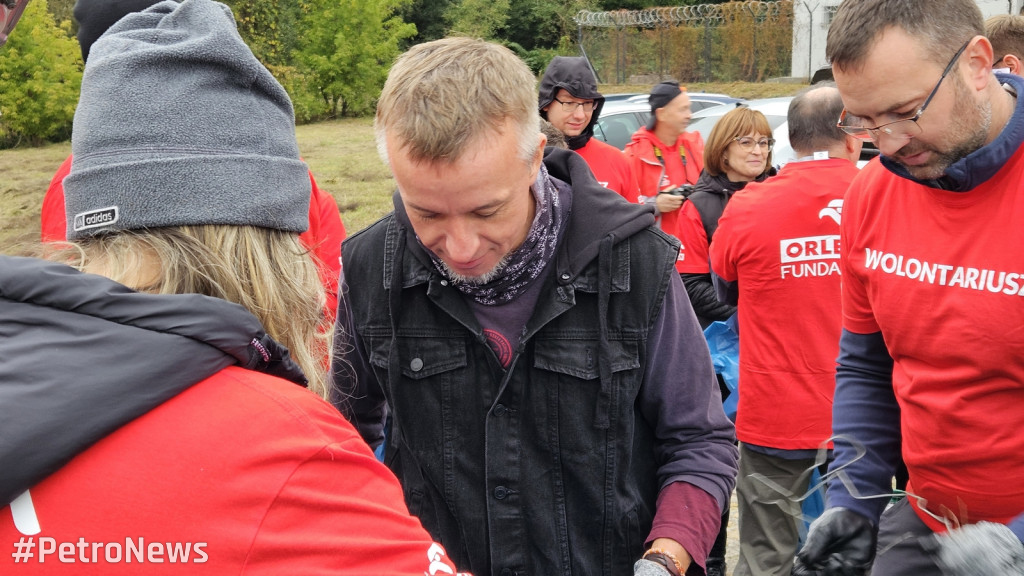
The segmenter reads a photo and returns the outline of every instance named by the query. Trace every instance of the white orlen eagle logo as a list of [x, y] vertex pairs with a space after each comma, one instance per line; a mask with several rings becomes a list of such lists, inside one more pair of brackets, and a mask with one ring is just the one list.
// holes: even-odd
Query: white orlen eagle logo
[[827, 207], [819, 211], [819, 220], [827, 216], [833, 219], [838, 226], [841, 222], [841, 215], [843, 203], [843, 199], [834, 199], [828, 203]]

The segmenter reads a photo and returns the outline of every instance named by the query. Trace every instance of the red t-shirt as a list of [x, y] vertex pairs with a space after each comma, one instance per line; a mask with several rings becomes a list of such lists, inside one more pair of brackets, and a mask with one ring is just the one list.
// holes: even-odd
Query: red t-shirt
[[635, 179], [626, 158], [619, 149], [595, 138], [590, 138], [585, 146], [575, 151], [585, 160], [598, 181], [603, 186], [616, 192], [631, 202], [636, 203], [638, 198], [639, 190]]
[[736, 426], [738, 440], [752, 444], [788, 450], [819, 448], [831, 435], [831, 415], [841, 323], [839, 249], [839, 233], [843, 196], [858, 171], [854, 164], [841, 158], [788, 163], [776, 176], [761, 183], [753, 182], [734, 194], [720, 219], [710, 250], [712, 269], [725, 280], [738, 282], [739, 295], [738, 314], [740, 341], [739, 374], [740, 382]]
[[[934, 513], [953, 512], [966, 522], [989, 520], [1004, 523], [1024, 510], [1024, 435], [1020, 431], [1024, 401], [1024, 224], [1024, 150], [1022, 146], [993, 177], [968, 192], [952, 192], [926, 187], [891, 174], [878, 161], [868, 164], [852, 185], [844, 204], [842, 234], [843, 327], [859, 335], [880, 332], [894, 361], [893, 388], [901, 409], [902, 451], [910, 476], [910, 491], [927, 499], [927, 509]], [[941, 525], [919, 510], [918, 516], [935, 530]]]
[[[310, 171], [311, 192], [308, 229], [300, 235], [300, 240], [316, 257], [321, 281], [327, 293], [327, 314], [332, 323], [337, 310], [338, 290], [338, 282], [341, 266], [341, 242], [347, 237], [337, 204], [331, 195], [320, 190]], [[67, 217], [65, 211], [63, 180], [70, 173], [73, 156], [69, 156], [59, 167], [52, 179], [44, 198], [41, 211], [41, 240], [46, 243], [67, 240], [66, 229]]]
[[0, 573], [100, 575], [119, 574], [356, 574], [453, 574], [445, 553], [407, 510], [399, 483], [336, 409], [299, 386], [277, 378], [231, 366], [201, 382], [102, 439], [20, 497], [13, 505], [0, 509], [0, 540], [6, 548], [0, 559]]

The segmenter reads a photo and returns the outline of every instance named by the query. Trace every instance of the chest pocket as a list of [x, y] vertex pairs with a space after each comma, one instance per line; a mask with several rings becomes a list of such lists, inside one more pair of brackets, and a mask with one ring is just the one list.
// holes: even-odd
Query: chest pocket
[[[468, 365], [464, 339], [460, 338], [446, 338], [430, 337], [428, 338], [399, 338], [398, 349], [400, 366], [402, 377], [414, 380], [423, 380], [447, 372], [464, 368]], [[371, 343], [370, 363], [386, 371], [390, 366], [391, 343], [389, 339], [381, 338]]]
[[[604, 442], [613, 441], [616, 435], [595, 427], [595, 412], [600, 393], [600, 347], [597, 338], [566, 340], [562, 339], [536, 340], [533, 377], [541, 385], [533, 388], [532, 407], [545, 413], [554, 433], [548, 439], [548, 444], [570, 462], [588, 466], [598, 464], [590, 460], [604, 454]], [[610, 409], [620, 414], [615, 420], [622, 424], [631, 420], [635, 401], [642, 377], [638, 343], [633, 340], [609, 342], [609, 358], [612, 375]]]
[[[600, 348], [598, 340], [537, 340], [534, 367], [546, 371], [570, 376], [584, 380], [595, 380], [599, 378], [599, 360]], [[633, 341], [612, 341], [609, 346], [611, 355], [611, 369], [613, 373], [638, 369], [640, 365], [637, 342]]]
[[468, 394], [472, 389], [466, 386], [468, 361], [465, 338], [441, 336], [436, 333], [420, 337], [400, 336], [397, 348], [400, 376], [395, 382], [388, 382], [388, 371], [390, 367], [391, 339], [385, 337], [371, 342], [369, 357], [380, 382], [385, 388], [388, 401], [401, 423], [396, 426], [415, 460], [422, 469], [422, 474], [443, 485], [445, 457], [456, 450], [456, 440], [461, 436], [470, 437], [466, 428], [471, 426], [469, 419], [458, 416], [476, 408], [478, 404]]

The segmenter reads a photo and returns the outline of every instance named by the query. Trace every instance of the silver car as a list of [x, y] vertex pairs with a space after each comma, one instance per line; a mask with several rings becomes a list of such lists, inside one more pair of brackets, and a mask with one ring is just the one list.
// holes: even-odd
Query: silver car
[[[787, 115], [792, 96], [783, 97], [748, 100], [742, 104], [764, 114], [772, 130], [772, 137], [776, 141], [773, 151], [773, 163], [778, 168], [790, 161], [796, 159], [796, 155], [789, 142]], [[702, 110], [693, 114], [688, 130], [699, 132], [702, 136], [705, 142], [708, 140], [711, 130], [718, 120], [734, 107], [728, 106]], [[880, 153], [872, 142], [864, 142], [858, 166], [862, 167], [869, 160]]]
[[[632, 93], [606, 95], [603, 109], [594, 130], [594, 137], [624, 150], [634, 133], [648, 122], [651, 114], [650, 106], [648, 102], [649, 94]], [[688, 92], [691, 102], [691, 109], [695, 112], [715, 107], [735, 105], [745, 100], [721, 94], [696, 92]]]

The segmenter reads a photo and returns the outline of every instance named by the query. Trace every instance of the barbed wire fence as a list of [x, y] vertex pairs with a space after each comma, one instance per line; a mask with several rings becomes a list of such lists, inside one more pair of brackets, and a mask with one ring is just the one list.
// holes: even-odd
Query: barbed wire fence
[[761, 81], [771, 77], [790, 75], [792, 62], [794, 0], [749, 0], [740, 2], [598, 12], [580, 11], [574, 18], [578, 28], [580, 48], [590, 60], [601, 82], [639, 84], [654, 83], [667, 78], [684, 82], [713, 81]]

